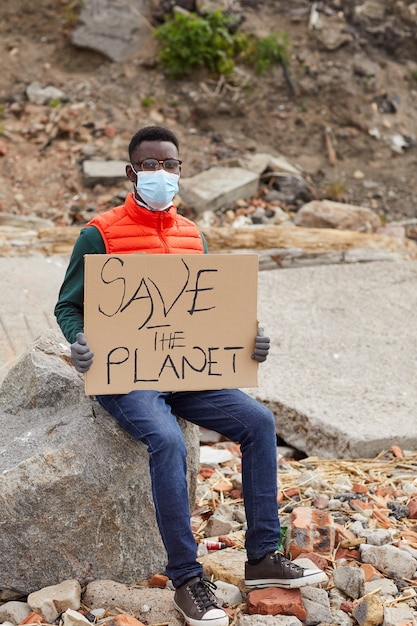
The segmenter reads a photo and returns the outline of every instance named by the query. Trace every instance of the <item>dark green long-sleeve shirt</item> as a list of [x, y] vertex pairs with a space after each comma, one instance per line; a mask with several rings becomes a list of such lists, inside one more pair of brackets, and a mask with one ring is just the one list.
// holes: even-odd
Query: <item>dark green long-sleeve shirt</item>
[[93, 225], [82, 229], [73, 249], [69, 263], [54, 311], [58, 323], [65, 337], [69, 343], [75, 343], [77, 334], [84, 331], [84, 255], [89, 254], [106, 254], [105, 244], [99, 231]]

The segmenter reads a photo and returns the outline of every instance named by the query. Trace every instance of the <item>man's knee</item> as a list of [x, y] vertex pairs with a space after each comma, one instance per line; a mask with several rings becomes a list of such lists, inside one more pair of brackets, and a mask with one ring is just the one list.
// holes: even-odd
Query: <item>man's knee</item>
[[258, 408], [258, 412], [255, 420], [257, 428], [263, 431], [269, 431], [275, 434], [276, 430], [275, 417], [272, 411], [263, 404], [259, 403]]
[[184, 437], [180, 429], [175, 429], [167, 428], [159, 432], [156, 438], [156, 441], [154, 449], [169, 455], [177, 455], [181, 457], [185, 457], [187, 453]]

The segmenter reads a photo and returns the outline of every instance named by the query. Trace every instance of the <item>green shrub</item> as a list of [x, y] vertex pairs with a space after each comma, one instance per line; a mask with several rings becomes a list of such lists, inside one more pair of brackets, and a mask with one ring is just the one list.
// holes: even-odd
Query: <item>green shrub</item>
[[228, 31], [233, 18], [219, 10], [208, 12], [205, 17], [201, 17], [194, 13], [187, 14], [175, 11], [173, 17], [160, 26], [154, 29], [154, 34], [159, 44], [159, 60], [162, 67], [171, 78], [180, 78], [198, 67], [207, 67], [212, 73], [228, 75], [233, 71], [235, 57], [239, 51], [239, 37], [234, 36]]
[[158, 55], [161, 67], [170, 78], [180, 78], [190, 73], [194, 68], [206, 68], [213, 74], [231, 75], [239, 56], [245, 61], [252, 65], [257, 73], [262, 74], [275, 62], [287, 67], [289, 62], [289, 43], [287, 34], [273, 33], [269, 36], [261, 39], [252, 34], [234, 32], [235, 18], [219, 9], [200, 16], [195, 13], [186, 13], [174, 11], [173, 17], [154, 29], [154, 35], [159, 45]]
[[259, 39], [253, 35], [248, 35], [248, 43], [245, 55], [250, 64], [254, 67], [255, 71], [259, 74], [263, 74], [274, 64], [279, 64], [286, 68], [288, 67], [290, 58], [290, 47], [288, 33], [271, 33], [269, 36]]

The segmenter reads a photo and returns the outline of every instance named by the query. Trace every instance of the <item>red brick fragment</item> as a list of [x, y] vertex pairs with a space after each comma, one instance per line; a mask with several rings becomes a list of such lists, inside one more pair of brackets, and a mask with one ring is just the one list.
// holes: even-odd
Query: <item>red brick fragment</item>
[[145, 624], [134, 617], [130, 615], [126, 614], [119, 614], [121, 615], [113, 616], [111, 620], [106, 622], [106, 626], [145, 626]]
[[238, 544], [238, 540], [228, 535], [222, 535], [218, 537], [219, 542], [225, 543], [226, 545], [226, 547], [233, 547]]
[[307, 552], [314, 552], [320, 554], [331, 554], [335, 546], [335, 527], [333, 519], [330, 513], [306, 507], [296, 507], [291, 514], [291, 520], [289, 548], [292, 558], [296, 558], [299, 554]]
[[338, 548], [336, 551], [335, 556], [335, 560], [345, 560], [350, 561], [354, 560], [355, 561], [359, 561], [360, 559], [360, 552], [358, 549], [348, 548]]
[[393, 454], [396, 458], [403, 459], [404, 457], [403, 453], [401, 449], [398, 445], [392, 445], [391, 448], [391, 450]]
[[374, 507], [370, 504], [366, 503], [359, 499], [352, 499], [349, 504], [352, 509], [362, 514], [370, 516]]
[[314, 553], [308, 552], [310, 553], [302, 553], [296, 558], [306, 558], [313, 562], [317, 567], [323, 571], [328, 567], [328, 563], [327, 559], [315, 553]]
[[295, 496], [299, 496], [300, 494], [300, 492], [298, 488], [290, 488], [286, 490], [283, 490], [284, 496], [287, 498], [291, 498]]
[[158, 574], [154, 574], [156, 575], [153, 575], [148, 584], [149, 587], [157, 587], [162, 589], [166, 588], [166, 585], [169, 579], [167, 576]]
[[302, 601], [301, 592], [299, 589], [285, 589], [269, 587], [270, 588], [255, 590], [249, 593], [247, 599], [247, 606], [249, 614], [272, 615], [291, 615], [296, 616], [299, 620], [303, 621], [308, 617]]
[[28, 624], [37, 624], [38, 622], [43, 623], [47, 623], [44, 617], [41, 615], [35, 612], [31, 612], [27, 617], [20, 622], [19, 621], [19, 626], [21, 625]]
[[382, 577], [381, 573], [376, 569], [373, 565], [365, 563], [362, 563], [360, 566], [364, 573], [365, 582], [369, 582], [371, 581]]
[[377, 519], [379, 523], [379, 525], [383, 528], [389, 528], [393, 526], [393, 524], [389, 518], [376, 508], [374, 508], [373, 513], [373, 517]]
[[346, 613], [349, 614], [351, 614], [354, 607], [356, 603], [354, 601], [350, 600], [345, 600], [347, 601], [342, 602], [340, 606], [340, 609]]
[[357, 538], [355, 534], [350, 530], [341, 525], [336, 523], [335, 526], [336, 536], [335, 541], [336, 539], [336, 544], [340, 543], [344, 541], [349, 541], [354, 542]]
[[408, 505], [409, 511], [409, 519], [417, 519], [417, 497], [414, 497], [409, 500], [407, 507]]
[[233, 489], [233, 485], [229, 482], [225, 480], [219, 480], [213, 485], [212, 486], [212, 490], [219, 493], [224, 492], [231, 492]]
[[368, 492], [368, 488], [365, 484], [361, 483], [354, 483], [352, 487], [352, 491], [356, 493], [363, 494], [364, 494]]

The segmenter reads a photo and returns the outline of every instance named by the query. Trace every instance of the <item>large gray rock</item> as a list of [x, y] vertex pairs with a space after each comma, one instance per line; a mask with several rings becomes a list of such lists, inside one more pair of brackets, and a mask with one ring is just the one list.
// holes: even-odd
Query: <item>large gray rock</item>
[[377, 213], [368, 207], [354, 205], [326, 200], [313, 200], [300, 208], [294, 219], [294, 223], [298, 226], [306, 228], [334, 228], [344, 230], [353, 230], [363, 232], [376, 232], [381, 225], [381, 219]]
[[111, 580], [97, 580], [88, 584], [83, 597], [83, 602], [91, 609], [98, 609], [105, 607], [111, 610], [122, 610], [134, 616], [143, 623], [156, 624], [169, 624], [169, 626], [180, 626], [184, 623], [180, 615], [175, 609], [173, 603], [174, 592], [170, 589], [146, 588], [139, 588], [122, 585]]
[[147, 2], [143, 0], [89, 0], [82, 3], [79, 26], [71, 33], [71, 41], [76, 46], [92, 49], [104, 55], [114, 62], [121, 62], [127, 60], [138, 52], [146, 39], [151, 37], [151, 31], [145, 14]]
[[[0, 426], [2, 434], [0, 455], [0, 587], [16, 589], [26, 593], [69, 579], [77, 579], [82, 585], [97, 578], [107, 578], [124, 583], [137, 582], [165, 569], [165, 552], [157, 529], [152, 499], [146, 446], [135, 441], [93, 399], [85, 397], [82, 378], [69, 363], [68, 348], [58, 331], [51, 331], [30, 346], [7, 375], [0, 390]], [[182, 426], [188, 449], [190, 498], [193, 504], [199, 457], [198, 427], [184, 422]]]

